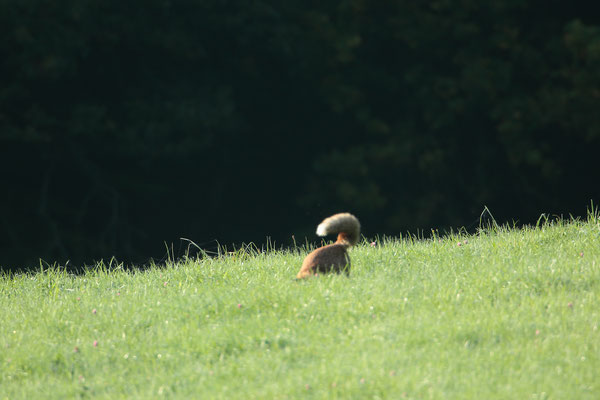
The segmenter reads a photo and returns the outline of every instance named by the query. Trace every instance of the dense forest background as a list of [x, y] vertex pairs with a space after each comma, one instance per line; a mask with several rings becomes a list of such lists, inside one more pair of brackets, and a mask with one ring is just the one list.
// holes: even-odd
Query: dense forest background
[[351, 211], [360, 217], [366, 235], [403, 233], [475, 225], [485, 205], [499, 221], [535, 222], [541, 213], [583, 215], [591, 202], [600, 200], [597, 176], [600, 141], [600, 14], [594, 2], [475, 0], [401, 1], [382, 0], [310, 1], [147, 0], [137, 4], [114, 0], [0, 0], [0, 169], [3, 183], [0, 198], [0, 265], [6, 269], [37, 265], [40, 258], [48, 262], [81, 264], [114, 257], [127, 263], [143, 263], [166, 254], [165, 242], [179, 255], [187, 237], [209, 251], [231, 243], [272, 241], [281, 245], [315, 239], [314, 228], [323, 217], [337, 211]]

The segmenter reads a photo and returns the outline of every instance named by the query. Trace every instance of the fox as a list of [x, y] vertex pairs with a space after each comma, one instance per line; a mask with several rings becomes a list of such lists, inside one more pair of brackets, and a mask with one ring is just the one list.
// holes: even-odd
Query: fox
[[320, 273], [335, 272], [337, 273], [344, 272], [349, 275], [351, 263], [348, 253], [348, 249], [356, 244], [359, 239], [361, 226], [359, 220], [353, 215], [349, 213], [338, 213], [323, 220], [318, 226], [316, 232], [318, 236], [325, 236], [331, 234], [337, 234], [337, 239], [335, 243], [318, 248], [310, 253], [306, 256], [298, 273], [296, 279], [303, 279]]

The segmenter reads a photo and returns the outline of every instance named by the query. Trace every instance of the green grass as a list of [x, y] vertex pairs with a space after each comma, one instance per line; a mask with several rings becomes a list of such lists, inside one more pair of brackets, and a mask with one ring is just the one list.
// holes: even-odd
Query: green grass
[[374, 247], [366, 241], [351, 251], [353, 266], [350, 277], [331, 275], [298, 282], [293, 279], [306, 252], [239, 252], [224, 257], [182, 262], [135, 272], [99, 267], [77, 277], [55, 269], [39, 273], [0, 277], [0, 399], [59, 398], [158, 398], [283, 399], [287, 398], [392, 399], [600, 399], [600, 220], [591, 214], [587, 221], [559, 221], [525, 229], [496, 228], [473, 235], [456, 235], [418, 240], [412, 238], [379, 240]]

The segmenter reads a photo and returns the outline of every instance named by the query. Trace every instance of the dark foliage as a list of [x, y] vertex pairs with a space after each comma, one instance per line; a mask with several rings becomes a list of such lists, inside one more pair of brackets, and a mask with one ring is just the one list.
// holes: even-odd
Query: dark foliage
[[499, 220], [535, 221], [541, 212], [582, 214], [589, 202], [600, 198], [595, 171], [600, 139], [600, 17], [593, 3], [499, 1], [486, 5], [474, 0], [421, 2], [407, 1], [184, 1], [147, 0], [141, 7], [115, 0], [0, 1], [0, 141], [3, 190], [0, 201], [0, 265], [10, 269], [35, 265], [38, 259], [79, 264], [114, 256], [131, 264], [166, 254], [164, 243], [174, 244], [176, 254], [188, 245], [178, 238], [187, 237], [208, 250], [215, 250], [218, 243], [265, 242], [268, 237], [283, 245], [308, 237], [321, 218], [333, 212], [351, 211], [360, 217], [367, 235], [464, 226], [476, 223], [485, 204]]

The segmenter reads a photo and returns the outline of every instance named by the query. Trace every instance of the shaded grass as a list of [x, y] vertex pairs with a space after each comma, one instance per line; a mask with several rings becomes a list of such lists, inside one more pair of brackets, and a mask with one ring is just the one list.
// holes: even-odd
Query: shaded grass
[[600, 370], [600, 299], [600, 222], [593, 214], [585, 221], [558, 221], [524, 229], [495, 228], [470, 235], [434, 236], [426, 240], [384, 238], [372, 246], [367, 241], [351, 251], [353, 267], [350, 277], [331, 275], [303, 281], [293, 280], [305, 252], [241, 251], [214, 259], [189, 260], [141, 271], [110, 270], [102, 265], [78, 277], [54, 268], [42, 273], [4, 276], [0, 281], [0, 398], [156, 398], [378, 398], [598, 398], [600, 391], [597, 375]]

